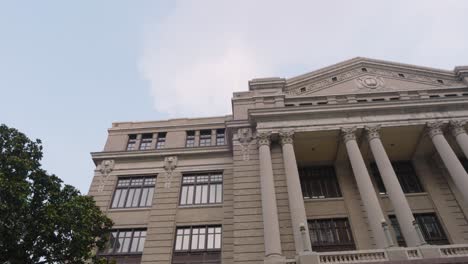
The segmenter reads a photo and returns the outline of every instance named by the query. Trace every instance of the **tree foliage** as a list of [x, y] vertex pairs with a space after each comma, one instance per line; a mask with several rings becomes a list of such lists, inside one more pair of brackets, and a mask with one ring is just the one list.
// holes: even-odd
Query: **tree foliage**
[[106, 234], [112, 226], [112, 221], [101, 212], [91, 197], [82, 195], [72, 186], [63, 184], [62, 180], [54, 175], [50, 175], [41, 168], [42, 149], [41, 140], [33, 141], [17, 130], [0, 124], [0, 263], [84, 263], [92, 258], [96, 248], [102, 248], [106, 242]]

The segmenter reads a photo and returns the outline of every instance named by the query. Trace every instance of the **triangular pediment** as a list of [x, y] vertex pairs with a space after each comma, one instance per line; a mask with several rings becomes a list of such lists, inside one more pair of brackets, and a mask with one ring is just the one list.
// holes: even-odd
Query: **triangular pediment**
[[286, 80], [285, 93], [294, 96], [299, 96], [330, 95], [360, 93], [371, 93], [381, 91], [401, 91], [463, 86], [463, 82], [457, 77], [453, 71], [449, 71], [417, 66], [383, 61], [364, 58], [359, 58], [354, 59], [342, 62], [319, 70], [295, 77]]

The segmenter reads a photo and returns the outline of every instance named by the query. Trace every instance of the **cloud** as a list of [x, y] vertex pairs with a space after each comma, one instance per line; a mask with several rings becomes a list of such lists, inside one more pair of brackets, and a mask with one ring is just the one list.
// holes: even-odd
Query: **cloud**
[[156, 110], [174, 117], [191, 116], [206, 116], [227, 114], [231, 111], [230, 100], [233, 91], [246, 91], [248, 79], [272, 76], [289, 77], [358, 56], [362, 56], [450, 69], [457, 65], [468, 64], [468, 36], [464, 29], [468, 22], [465, 12], [468, 8], [468, 2], [464, 1], [356, 1], [241, 1], [180, 1], [167, 16], [152, 23], [145, 29], [144, 48], [140, 62], [142, 75], [148, 81]]

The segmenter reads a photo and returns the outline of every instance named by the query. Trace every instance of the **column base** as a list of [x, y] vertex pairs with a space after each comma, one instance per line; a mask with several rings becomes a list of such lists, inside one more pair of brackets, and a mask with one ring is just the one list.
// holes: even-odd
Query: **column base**
[[320, 263], [319, 256], [316, 252], [309, 252], [307, 253], [301, 253], [300, 255], [296, 256], [296, 264], [318, 264]]
[[285, 264], [286, 262], [286, 258], [284, 256], [278, 255], [270, 255], [264, 258], [264, 264]]

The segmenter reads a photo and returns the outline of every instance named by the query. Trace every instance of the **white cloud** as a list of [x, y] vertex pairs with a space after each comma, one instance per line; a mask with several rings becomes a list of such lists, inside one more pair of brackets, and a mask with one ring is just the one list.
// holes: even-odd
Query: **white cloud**
[[179, 1], [173, 11], [162, 20], [156, 21], [146, 29], [145, 46], [140, 63], [143, 76], [149, 81], [156, 110], [176, 117], [217, 115], [230, 113], [230, 100], [233, 91], [247, 90], [247, 81], [253, 78], [274, 76], [289, 77], [357, 56], [364, 56], [435, 67], [451, 68], [457, 65], [468, 64], [468, 37], [466, 33], [468, 1], [321, 1], [257, 1]]

